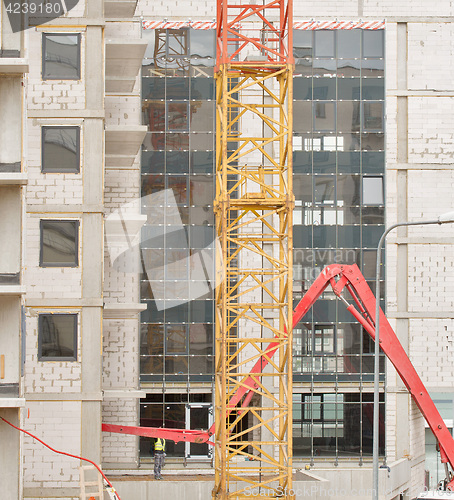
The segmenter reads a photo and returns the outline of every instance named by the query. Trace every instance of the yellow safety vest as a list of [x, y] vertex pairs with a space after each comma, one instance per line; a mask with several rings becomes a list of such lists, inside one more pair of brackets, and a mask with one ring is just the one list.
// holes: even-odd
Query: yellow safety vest
[[165, 447], [165, 439], [158, 438], [155, 442], [155, 451], [164, 451]]

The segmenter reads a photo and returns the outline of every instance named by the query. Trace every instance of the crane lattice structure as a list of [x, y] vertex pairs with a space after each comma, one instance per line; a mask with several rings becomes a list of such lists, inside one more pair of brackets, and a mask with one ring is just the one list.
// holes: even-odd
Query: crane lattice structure
[[217, 262], [219, 284], [216, 290], [215, 444], [216, 479], [213, 497], [219, 499], [290, 497], [292, 481], [292, 214], [294, 203], [292, 187], [292, 84], [293, 66], [292, 43], [292, 0], [217, 0], [217, 54], [216, 77], [217, 118], [216, 161], [216, 197], [215, 204], [217, 235], [220, 247]]

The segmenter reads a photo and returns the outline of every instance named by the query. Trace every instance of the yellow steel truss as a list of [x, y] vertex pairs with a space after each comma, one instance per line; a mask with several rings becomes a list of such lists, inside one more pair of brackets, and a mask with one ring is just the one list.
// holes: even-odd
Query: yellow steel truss
[[[219, 285], [216, 290], [216, 330], [215, 405], [216, 439], [215, 454], [216, 480], [213, 496], [220, 499], [290, 497], [292, 481], [292, 270], [292, 212], [293, 208], [292, 175], [292, 65], [267, 63], [254, 65], [239, 63], [222, 64], [217, 74], [216, 198], [215, 203], [217, 234], [221, 248], [217, 261]], [[240, 393], [243, 397], [233, 406], [231, 398]]]

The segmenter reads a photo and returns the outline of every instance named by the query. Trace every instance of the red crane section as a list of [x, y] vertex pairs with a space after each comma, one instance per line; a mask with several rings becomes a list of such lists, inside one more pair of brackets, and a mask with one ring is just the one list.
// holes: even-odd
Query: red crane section
[[[374, 340], [375, 338], [375, 297], [357, 265], [340, 265], [336, 264], [325, 267], [319, 276], [305, 294], [294, 310], [293, 317], [293, 327], [297, 325], [328, 286], [331, 286], [335, 294], [347, 305], [347, 309], [357, 320]], [[454, 471], [454, 440], [423, 383], [383, 312], [380, 309], [380, 347], [395, 368], [427, 422], [439, 445], [442, 463], [450, 465]], [[214, 431], [214, 426], [206, 432], [171, 429], [155, 429], [139, 427], [126, 427], [102, 424], [102, 431], [130, 433], [141, 435], [165, 437], [176, 441], [207, 442]], [[245, 378], [240, 388], [232, 397], [228, 406], [231, 412], [236, 406], [247, 407], [253, 392], [261, 383], [256, 373], [262, 373], [265, 365], [270, 361], [277, 349], [277, 343], [271, 342], [263, 355]], [[454, 490], [454, 480], [452, 472], [448, 471], [445, 486], [449, 490]], [[131, 428], [134, 432], [124, 432]], [[342, 295], [346, 291], [349, 297]]]

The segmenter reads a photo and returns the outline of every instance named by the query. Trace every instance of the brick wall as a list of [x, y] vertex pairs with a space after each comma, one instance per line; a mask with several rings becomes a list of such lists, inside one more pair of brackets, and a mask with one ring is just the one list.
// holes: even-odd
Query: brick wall
[[[26, 429], [54, 448], [71, 454], [80, 455], [81, 450], [80, 446], [81, 408], [80, 402], [48, 402], [28, 402], [27, 406], [30, 411], [30, 417], [25, 420]], [[79, 469], [80, 461], [69, 457], [52, 453], [40, 443], [25, 434], [23, 444], [24, 468], [24, 488], [46, 488], [79, 487]]]

